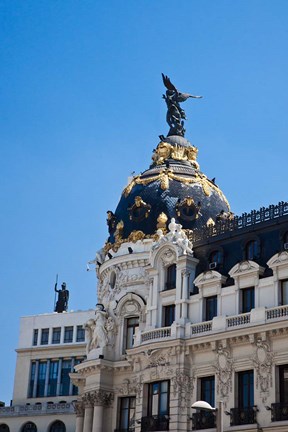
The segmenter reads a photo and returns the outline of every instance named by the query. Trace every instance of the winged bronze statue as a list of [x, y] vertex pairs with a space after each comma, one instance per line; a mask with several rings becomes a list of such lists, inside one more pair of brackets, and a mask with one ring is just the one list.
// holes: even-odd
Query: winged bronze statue
[[167, 111], [166, 120], [170, 128], [169, 132], [167, 136], [177, 135], [184, 137], [185, 132], [184, 125], [184, 121], [186, 118], [185, 111], [181, 108], [180, 103], [185, 102], [189, 98], [194, 98], [198, 99], [203, 97], [201, 96], [197, 96], [186, 93], [181, 93], [172, 83], [169, 77], [162, 73], [163, 82], [166, 88], [167, 88], [166, 93], [163, 97], [165, 100], [167, 107]]

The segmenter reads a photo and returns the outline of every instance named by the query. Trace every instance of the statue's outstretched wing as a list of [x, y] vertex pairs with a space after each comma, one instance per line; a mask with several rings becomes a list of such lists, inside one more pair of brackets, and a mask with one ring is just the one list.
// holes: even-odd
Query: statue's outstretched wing
[[176, 91], [177, 93], [177, 90], [175, 86], [171, 83], [170, 78], [162, 73], [162, 76], [163, 82], [165, 86], [168, 90]]

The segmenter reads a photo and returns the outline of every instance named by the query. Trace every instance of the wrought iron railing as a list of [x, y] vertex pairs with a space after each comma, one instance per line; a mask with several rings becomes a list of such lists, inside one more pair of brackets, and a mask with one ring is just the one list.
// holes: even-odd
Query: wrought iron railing
[[288, 403], [273, 403], [271, 406], [271, 422], [280, 421], [288, 420]]
[[253, 424], [257, 423], [257, 417], [256, 419], [257, 413], [257, 408], [256, 406], [252, 406], [250, 407], [236, 408], [232, 408], [230, 411], [230, 416], [231, 414], [230, 421], [230, 425], [233, 426], [240, 425]]
[[169, 429], [169, 417], [166, 415], [162, 416], [158, 416], [154, 415], [155, 416], [142, 417], [141, 422], [141, 432], [164, 431], [168, 431]]
[[215, 428], [216, 424], [215, 420], [216, 418], [214, 413], [213, 412], [203, 411], [199, 411], [201, 412], [197, 412], [192, 415], [192, 430], [200, 430], [204, 429]]
[[244, 213], [240, 216], [236, 216], [231, 220], [227, 219], [218, 221], [215, 225], [204, 226], [198, 229], [193, 230], [193, 233], [190, 239], [194, 242], [204, 240], [210, 237], [219, 236], [227, 232], [235, 231], [261, 223], [277, 219], [288, 215], [288, 202], [282, 202], [284, 201], [278, 203], [278, 205], [271, 205], [268, 207], [262, 207], [258, 210], [253, 210], [249, 213]]

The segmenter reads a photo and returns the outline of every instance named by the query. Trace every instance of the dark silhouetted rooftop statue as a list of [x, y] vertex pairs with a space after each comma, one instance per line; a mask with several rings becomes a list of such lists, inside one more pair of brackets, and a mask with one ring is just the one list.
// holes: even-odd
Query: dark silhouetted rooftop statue
[[167, 136], [171, 136], [175, 135], [184, 137], [185, 132], [184, 125], [184, 121], [186, 118], [185, 111], [181, 108], [180, 103], [185, 102], [189, 98], [202, 98], [202, 96], [197, 96], [186, 93], [182, 93], [171, 83], [170, 78], [162, 73], [163, 82], [166, 88], [167, 88], [166, 93], [163, 97], [165, 100], [167, 107], [167, 111], [166, 120], [170, 128], [169, 132]]

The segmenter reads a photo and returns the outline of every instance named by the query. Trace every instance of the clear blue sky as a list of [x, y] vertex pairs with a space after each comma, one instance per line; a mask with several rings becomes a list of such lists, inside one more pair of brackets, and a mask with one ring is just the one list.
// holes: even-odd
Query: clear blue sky
[[94, 273], [85, 271], [86, 263], [103, 244], [107, 236], [106, 209], [114, 210], [128, 176], [132, 171], [141, 172], [150, 165], [152, 150], [159, 142], [158, 135], [167, 133], [161, 71], [168, 75], [180, 90], [205, 96], [202, 100], [185, 102], [187, 138], [200, 149], [198, 160], [202, 169], [210, 178], [214, 177], [228, 198], [233, 211], [237, 214], [287, 199], [287, 152], [288, 136], [287, 113], [288, 89], [288, 4], [287, 0], [172, 0], [105, 1], [93, 0], [0, 0], [0, 104], [1, 228], [0, 400], [8, 402], [12, 396], [13, 381], [20, 316], [53, 311], [55, 274], [59, 273], [60, 282], [66, 281], [70, 290], [70, 308], [74, 310], [94, 307], [96, 300], [96, 282]]

